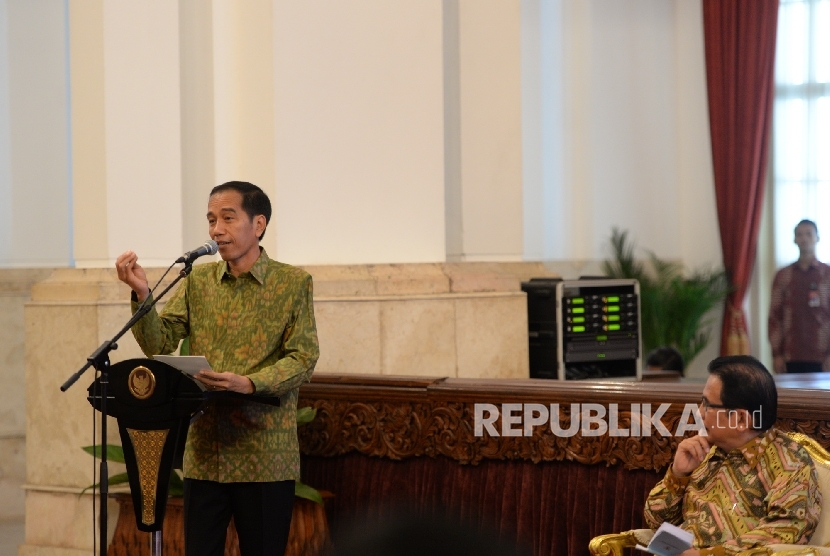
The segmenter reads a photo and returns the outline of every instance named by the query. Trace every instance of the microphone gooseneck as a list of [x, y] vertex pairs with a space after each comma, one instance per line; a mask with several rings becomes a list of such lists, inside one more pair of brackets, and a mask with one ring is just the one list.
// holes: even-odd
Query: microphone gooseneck
[[199, 257], [206, 255], [215, 255], [218, 251], [218, 244], [212, 239], [207, 241], [197, 249], [187, 252], [181, 257], [176, 260], [176, 263], [182, 263], [189, 264]]

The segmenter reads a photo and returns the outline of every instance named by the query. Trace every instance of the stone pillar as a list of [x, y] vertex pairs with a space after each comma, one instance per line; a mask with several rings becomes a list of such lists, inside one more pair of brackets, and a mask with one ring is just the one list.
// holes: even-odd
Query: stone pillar
[[[97, 538], [93, 531], [92, 494], [79, 495], [83, 489], [98, 480], [93, 458], [81, 450], [82, 446], [96, 444], [100, 436], [93, 437], [93, 416], [97, 422], [96, 429], [100, 434], [100, 414], [93, 411], [86, 398], [88, 386], [94, 378], [94, 370], [90, 369], [65, 393], [59, 389], [65, 380], [82, 366], [88, 356], [103, 342], [113, 336], [130, 316], [128, 288], [116, 280], [115, 269], [60, 269], [32, 288], [31, 300], [25, 307], [26, 350], [25, 355], [26, 401], [26, 538], [19, 555], [64, 556], [89, 555]], [[111, 353], [112, 363], [143, 355], [129, 332], [118, 343], [119, 349]], [[120, 444], [116, 422], [109, 418], [108, 442]], [[110, 527], [114, 527], [118, 505], [112, 502], [108, 505]], [[110, 475], [125, 471], [122, 465], [109, 463]], [[150, 270], [150, 280], [159, 280], [160, 270]]]
[[146, 266], [165, 266], [182, 253], [182, 204], [181, 117], [178, 4], [173, 2], [121, 2], [91, 0], [69, 3], [69, 41], [71, 52], [72, 130], [75, 264], [80, 267], [105, 267], [127, 248], [136, 251]]
[[522, 260], [523, 248], [521, 26], [520, 0], [451, 0], [445, 4], [445, 99], [447, 150], [446, 170], [447, 176], [446, 191], [447, 261], [499, 261]]
[[0, 266], [18, 268], [63, 266], [71, 263], [72, 249], [68, 131], [69, 125], [69, 98], [66, 80], [67, 69], [66, 2], [22, 2], [5, 0], [0, 3], [0, 126]]
[[27, 270], [7, 270], [0, 270], [0, 329], [3, 333], [0, 337], [0, 378], [3, 386], [0, 390], [0, 498], [0, 521], [22, 517], [24, 513], [24, 494], [22, 488], [25, 476], [25, 415], [24, 328], [24, 305], [29, 298], [29, 292], [32, 284], [47, 277], [51, 271], [47, 269]]

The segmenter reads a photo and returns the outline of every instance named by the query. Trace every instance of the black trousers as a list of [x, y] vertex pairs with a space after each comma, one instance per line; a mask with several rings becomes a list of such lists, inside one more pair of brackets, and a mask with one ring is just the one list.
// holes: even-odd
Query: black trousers
[[187, 556], [223, 556], [227, 530], [232, 516], [238, 535], [241, 556], [282, 556], [285, 552], [291, 520], [294, 497], [294, 481], [229, 483], [221, 483], [185, 478], [184, 486], [185, 552]]

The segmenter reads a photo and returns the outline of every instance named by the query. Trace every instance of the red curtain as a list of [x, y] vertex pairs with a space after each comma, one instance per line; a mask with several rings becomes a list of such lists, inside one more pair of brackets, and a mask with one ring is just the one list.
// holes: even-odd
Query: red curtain
[[727, 297], [722, 330], [721, 354], [749, 354], [749, 345], [745, 316], [742, 306], [753, 268], [763, 199], [774, 90], [774, 64], [779, 0], [703, 0], [703, 14], [710, 125], [717, 206], [724, 265], [734, 289]]

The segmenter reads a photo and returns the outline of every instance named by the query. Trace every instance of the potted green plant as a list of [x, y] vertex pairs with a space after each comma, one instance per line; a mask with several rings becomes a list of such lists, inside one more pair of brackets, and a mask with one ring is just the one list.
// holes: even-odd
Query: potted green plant
[[640, 284], [642, 341], [645, 354], [660, 346], [671, 346], [679, 352], [687, 364], [708, 345], [711, 339], [711, 319], [706, 318], [707, 314], [724, 300], [730, 289], [726, 274], [723, 270], [695, 270], [687, 274], [680, 263], [660, 259], [653, 252], [647, 251], [649, 265], [635, 257], [636, 244], [628, 239], [628, 232], [614, 228], [610, 239], [611, 259], [604, 262], [603, 269], [607, 276], [614, 278], [635, 278]]

